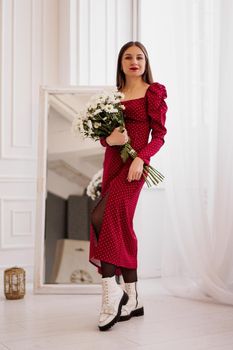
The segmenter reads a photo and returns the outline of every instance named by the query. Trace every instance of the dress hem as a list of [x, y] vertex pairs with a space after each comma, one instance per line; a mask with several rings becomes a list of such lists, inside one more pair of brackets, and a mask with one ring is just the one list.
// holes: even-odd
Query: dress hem
[[[119, 276], [122, 275], [121, 268], [123, 268], [135, 270], [137, 269], [137, 264], [133, 266], [124, 266], [120, 264], [121, 265], [118, 265], [114, 263], [107, 261], [103, 261], [105, 262], [116, 266], [116, 270], [115, 275]], [[98, 259], [93, 257], [89, 259], [89, 262], [95, 266], [96, 267], [97, 267], [99, 275], [100, 274], [102, 274], [102, 272], [100, 264], [97, 264], [99, 263], [94, 261], [101, 261]]]

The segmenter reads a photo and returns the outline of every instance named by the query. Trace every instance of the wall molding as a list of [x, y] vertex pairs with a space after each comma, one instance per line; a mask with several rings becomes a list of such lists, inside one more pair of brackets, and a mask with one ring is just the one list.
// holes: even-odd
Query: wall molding
[[[34, 197], [10, 196], [6, 196], [0, 198], [0, 226], [1, 230], [0, 243], [0, 250], [11, 249], [23, 249], [34, 248], [34, 242], [35, 220], [35, 210], [36, 200]], [[20, 212], [30, 213], [30, 219], [29, 217], [30, 224], [29, 226], [31, 230], [24, 232], [20, 233], [14, 232], [15, 224], [15, 213]], [[27, 241], [30, 241], [29, 237], [31, 237], [31, 243], [18, 243], [17, 240], [22, 240], [25, 236]], [[23, 203], [27, 203], [25, 202], [30, 202], [28, 207], [22, 207]], [[14, 204], [17, 204], [16, 208], [14, 208]], [[12, 203], [12, 207], [10, 207], [10, 203]], [[10, 244], [9, 241], [13, 241]]]
[[36, 183], [37, 180], [35, 175], [35, 177], [23, 177], [8, 175], [3, 175], [5, 176], [0, 176], [0, 183]]
[[[15, 80], [14, 74], [15, 74], [14, 58], [15, 36], [15, 19], [16, 15], [15, 10], [15, 0], [12, 0], [12, 39], [11, 37], [12, 43], [11, 45], [12, 49], [12, 59], [11, 63], [12, 77], [11, 88], [12, 94], [11, 109], [12, 110], [11, 117], [12, 122], [11, 133], [11, 141], [10, 145], [13, 149], [16, 148], [25, 148], [25, 149], [29, 148], [29, 149], [33, 147], [32, 136], [33, 135], [32, 130], [32, 117], [33, 113], [32, 102], [30, 106], [30, 111], [29, 113], [30, 117], [29, 122], [30, 120], [30, 128], [29, 133], [31, 137], [31, 142], [23, 144], [17, 144], [16, 139], [15, 141], [16, 134], [15, 121], [16, 117], [15, 113], [16, 113], [14, 104], [15, 98], [14, 92]], [[29, 101], [32, 101], [32, 89], [33, 91], [32, 78], [33, 73], [32, 70], [32, 58], [33, 38], [33, 34], [34, 36], [32, 22], [33, 24], [33, 5], [34, 7], [33, 1], [29, 1], [28, 3], [30, 7], [29, 24], [29, 28], [30, 38], [29, 40], [31, 45], [31, 49], [28, 69], [30, 70], [30, 90]]]
[[[139, 34], [139, 22], [140, 24], [139, 13], [140, 5], [139, 0], [111, 1], [105, 0], [98, 5], [95, 0], [79, 0], [78, 4], [78, 8], [81, 14], [80, 18], [76, 18], [76, 24], [73, 18], [72, 23], [72, 28], [76, 28], [76, 35], [73, 37], [77, 38], [76, 42], [72, 45], [71, 50], [76, 53], [76, 62], [72, 63], [81, 68], [75, 70], [71, 67], [71, 72], [76, 72], [76, 78], [70, 76], [70, 82], [82, 85], [115, 85], [115, 79], [116, 61], [119, 49], [126, 41], [138, 40]], [[97, 20], [100, 15], [103, 19], [99, 25]], [[75, 8], [72, 4], [71, 9]]]
[[[33, 65], [35, 57], [34, 53], [35, 49], [35, 39], [37, 27], [34, 22], [39, 20], [35, 16], [35, 11], [36, 1], [34, 0], [24, 3], [26, 12], [19, 5], [15, 0], [1, 1], [0, 5], [1, 7], [1, 51], [5, 53], [1, 55], [1, 101], [1, 127], [0, 132], [1, 136], [0, 155], [2, 160], [23, 160], [36, 161], [35, 142], [35, 122], [37, 113], [33, 98], [34, 91], [36, 87], [34, 83], [34, 76], [37, 72], [36, 69], [33, 73]], [[24, 24], [19, 32], [20, 21]], [[22, 80], [24, 69], [26, 73], [25, 79]], [[20, 60], [22, 60], [22, 70], [21, 66]], [[24, 90], [21, 92], [21, 85]], [[22, 95], [22, 105], [20, 100]]]
[[140, 25], [139, 27], [140, 19], [139, 21], [140, 15], [140, 1], [138, 0], [132, 0], [132, 40], [135, 41], [139, 41]]

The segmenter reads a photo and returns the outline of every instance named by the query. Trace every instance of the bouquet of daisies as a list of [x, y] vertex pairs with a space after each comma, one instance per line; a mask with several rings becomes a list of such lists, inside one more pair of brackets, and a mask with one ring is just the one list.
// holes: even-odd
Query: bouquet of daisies
[[[74, 119], [72, 125], [72, 130], [74, 134], [80, 133], [85, 138], [91, 138], [96, 141], [102, 138], [109, 136], [116, 127], [120, 127], [120, 131], [124, 131], [125, 127], [123, 110], [126, 108], [120, 103], [124, 96], [123, 94], [117, 91], [113, 91], [111, 92], [103, 92], [102, 94], [94, 95], [91, 99], [86, 108], [78, 113]], [[148, 187], [152, 185], [156, 185], [165, 178], [164, 176], [154, 168], [152, 166], [143, 164], [143, 176]], [[130, 138], [127, 143], [121, 147], [121, 157], [124, 163], [128, 158], [129, 156], [133, 159], [137, 157], [137, 153], [130, 144]]]
[[102, 183], [103, 169], [101, 169], [94, 175], [89, 184], [87, 188], [87, 195], [93, 200], [98, 199], [101, 193]]

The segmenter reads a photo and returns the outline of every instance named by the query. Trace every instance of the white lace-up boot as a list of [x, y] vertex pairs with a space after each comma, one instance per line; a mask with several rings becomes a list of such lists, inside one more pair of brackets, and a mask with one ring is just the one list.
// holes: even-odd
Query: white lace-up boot
[[102, 299], [102, 305], [101, 309], [99, 322], [98, 326], [101, 331], [105, 331], [114, 325], [119, 320], [121, 313], [122, 305], [126, 304], [128, 300], [128, 295], [122, 290], [121, 286], [116, 283], [115, 276], [112, 277], [102, 278], [102, 286], [103, 290]]
[[131, 317], [136, 316], [140, 316], [144, 315], [144, 309], [141, 302], [138, 299], [137, 287], [136, 282], [132, 283], [125, 283], [124, 288], [129, 298], [127, 304], [122, 307], [121, 314], [119, 321], [125, 321], [130, 319]]

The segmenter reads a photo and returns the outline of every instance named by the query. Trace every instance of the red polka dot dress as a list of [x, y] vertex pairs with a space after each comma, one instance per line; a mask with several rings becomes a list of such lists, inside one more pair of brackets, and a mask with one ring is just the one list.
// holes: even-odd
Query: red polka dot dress
[[[90, 232], [90, 262], [100, 268], [100, 260], [118, 266], [117, 274], [120, 274], [120, 267], [131, 269], [137, 269], [137, 238], [133, 226], [133, 219], [140, 192], [144, 183], [144, 178], [128, 182], [127, 177], [129, 169], [132, 160], [130, 157], [124, 164], [120, 156], [120, 152], [121, 146], [110, 146], [106, 143], [105, 139], [101, 139], [101, 144], [106, 148], [103, 166], [102, 198], [107, 197], [98, 241], [97, 241], [93, 225], [91, 225]], [[150, 157], [159, 151], [164, 142], [164, 137], [166, 133], [165, 123], [167, 106], [164, 100], [167, 96], [165, 87], [157, 82], [149, 86], [144, 97], [121, 102], [125, 107], [124, 113], [126, 129], [130, 138], [132, 147], [137, 151], [139, 157], [143, 159], [144, 163], [149, 164]], [[151, 134], [151, 139], [148, 143], [150, 132]]]

